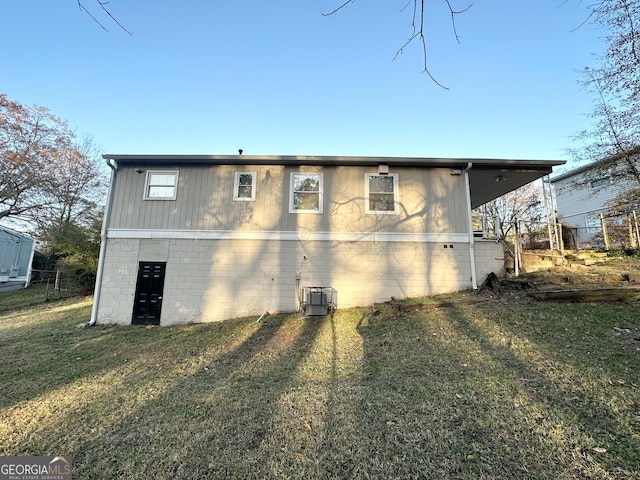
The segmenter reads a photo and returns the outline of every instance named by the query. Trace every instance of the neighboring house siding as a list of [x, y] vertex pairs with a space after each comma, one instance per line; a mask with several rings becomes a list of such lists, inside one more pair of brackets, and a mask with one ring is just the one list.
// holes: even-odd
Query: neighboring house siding
[[8, 229], [0, 228], [0, 290], [18, 288], [26, 286], [30, 280], [31, 270], [31, 265], [36, 244], [34, 239]]
[[622, 192], [626, 191], [638, 185], [634, 178], [630, 176], [616, 178], [605, 183], [597, 181], [602, 179], [611, 178], [606, 175], [595, 175], [591, 169], [587, 169], [564, 175], [557, 180], [552, 180], [555, 192], [557, 212], [563, 222], [577, 230], [577, 240], [579, 245], [588, 244], [599, 241], [593, 237], [602, 230], [596, 220], [602, 211], [607, 215], [606, 204]]
[[[221, 165], [204, 167], [163, 167], [162, 170], [179, 170], [177, 197], [175, 201], [143, 200], [146, 174], [135, 172], [133, 168], [124, 168], [118, 171], [110, 229], [193, 230], [221, 231], [236, 230], [252, 231], [399, 232], [428, 233], [467, 232], [464, 176], [451, 176], [448, 169], [421, 169], [413, 168], [397, 169], [399, 189], [399, 213], [395, 215], [365, 214], [365, 194], [364, 173], [376, 173], [373, 167], [336, 167], [228, 166]], [[323, 214], [289, 213], [289, 192], [290, 172], [322, 172], [324, 179]], [[241, 202], [233, 201], [234, 171], [256, 171], [256, 201]]]
[[[259, 315], [264, 312], [295, 311], [298, 307], [298, 293], [302, 286], [332, 286], [337, 290], [339, 307], [347, 307], [388, 300], [392, 295], [400, 298], [450, 292], [471, 288], [471, 278], [468, 244], [445, 242], [400, 242], [291, 240], [133, 239], [120, 238], [109, 240], [106, 255], [107, 260], [99, 313], [100, 322], [130, 324], [138, 261], [167, 261], [161, 324], [178, 324], [200, 321], [217, 321], [240, 316]], [[476, 254], [484, 260], [477, 264], [478, 275], [482, 279], [491, 272], [499, 272], [503, 266], [502, 246], [496, 242], [480, 241], [475, 244]]]

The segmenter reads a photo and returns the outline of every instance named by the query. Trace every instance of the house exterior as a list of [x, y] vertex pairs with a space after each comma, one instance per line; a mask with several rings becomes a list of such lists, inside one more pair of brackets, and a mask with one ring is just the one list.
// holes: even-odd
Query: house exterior
[[37, 244], [36, 240], [29, 236], [0, 225], [0, 291], [5, 291], [19, 289], [28, 286], [31, 278], [33, 258]]
[[[627, 173], [628, 167], [619, 156], [614, 156], [607, 159], [590, 163], [549, 179], [555, 192], [556, 212], [562, 223], [572, 228], [578, 246], [593, 245], [600, 245], [603, 240], [597, 236], [602, 232], [600, 213], [607, 217], [611, 213], [606, 204], [621, 193], [639, 185], [633, 176]], [[634, 158], [638, 169], [640, 165], [636, 152]]]
[[500, 272], [504, 266], [502, 245], [473, 236], [470, 210], [548, 173], [563, 161], [498, 160], [361, 157], [104, 155], [112, 174], [91, 323], [151, 323], [164, 325], [217, 321], [237, 317], [296, 310], [309, 301], [301, 293], [313, 288], [332, 288], [341, 307], [360, 306], [390, 299], [436, 294], [475, 288], [490, 272]]

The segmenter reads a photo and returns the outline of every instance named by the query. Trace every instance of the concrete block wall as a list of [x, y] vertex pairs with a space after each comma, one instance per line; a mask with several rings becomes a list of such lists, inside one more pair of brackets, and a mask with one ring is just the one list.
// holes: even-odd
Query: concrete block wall
[[476, 240], [474, 245], [476, 264], [476, 272], [478, 287], [482, 285], [488, 274], [493, 273], [499, 276], [504, 276], [505, 272], [505, 262], [503, 245], [493, 240]]
[[[298, 296], [301, 287], [325, 286], [337, 289], [339, 307], [359, 306], [387, 300], [392, 296], [399, 298], [447, 293], [471, 288], [471, 274], [468, 243], [295, 241], [258, 240], [138, 239], [110, 239], [107, 246], [103, 284], [98, 313], [98, 323], [131, 324], [131, 319], [139, 261], [167, 261], [161, 318], [161, 325], [217, 321], [237, 317], [259, 315], [265, 312], [295, 311], [299, 308]], [[475, 247], [478, 284], [492, 271], [497, 272], [503, 268], [502, 247], [494, 242], [476, 242]]]
[[107, 244], [104, 267], [103, 277], [98, 314], [98, 323], [109, 323], [130, 324], [131, 322], [138, 267], [139, 249], [139, 240], [110, 239]]

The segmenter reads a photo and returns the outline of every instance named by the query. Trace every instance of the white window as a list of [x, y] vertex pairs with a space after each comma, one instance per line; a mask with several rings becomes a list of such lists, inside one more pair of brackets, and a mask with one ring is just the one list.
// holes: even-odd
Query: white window
[[175, 200], [178, 180], [178, 171], [148, 171], [147, 173], [144, 198], [150, 200]]
[[602, 227], [601, 222], [599, 216], [593, 216], [591, 217], [587, 217], [585, 220], [586, 226], [586, 230], [587, 234], [595, 234], [601, 231]]
[[256, 177], [256, 172], [235, 172], [233, 201], [255, 201]]
[[289, 213], [322, 213], [323, 209], [323, 175], [320, 173], [291, 173], [290, 184], [290, 196]]
[[398, 214], [398, 179], [397, 174], [377, 175], [379, 174], [365, 174], [365, 213]]

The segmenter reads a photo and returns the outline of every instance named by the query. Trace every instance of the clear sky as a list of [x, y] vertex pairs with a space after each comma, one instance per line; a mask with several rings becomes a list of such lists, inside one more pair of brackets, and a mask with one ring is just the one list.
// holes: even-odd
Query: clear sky
[[[22, 0], [0, 2], [2, 61], [0, 65], [0, 91], [22, 104], [44, 106], [69, 123], [79, 136], [90, 135], [103, 153], [192, 154], [236, 154], [240, 147], [246, 154], [407, 156], [545, 159], [567, 159], [566, 148], [577, 146], [571, 137], [587, 125], [592, 99], [578, 86], [578, 71], [595, 63], [594, 54], [602, 52], [602, 34], [588, 25], [572, 32], [588, 15], [584, 3], [577, 0], [477, 0], [467, 12], [457, 17], [458, 45], [452, 32], [451, 20], [444, 1], [425, 2], [428, 8], [426, 37], [430, 72], [450, 90], [439, 88], [422, 71], [421, 43], [413, 42], [393, 61], [396, 52], [411, 35], [411, 4], [404, 0], [357, 0], [331, 17], [321, 15], [343, 2], [330, 0], [110, 0], [109, 10], [133, 35], [127, 34], [105, 15], [94, 0], [84, 0], [84, 4], [109, 31], [103, 30], [71, 0]], [[465, 1], [452, 0], [453, 7], [465, 8]]]

